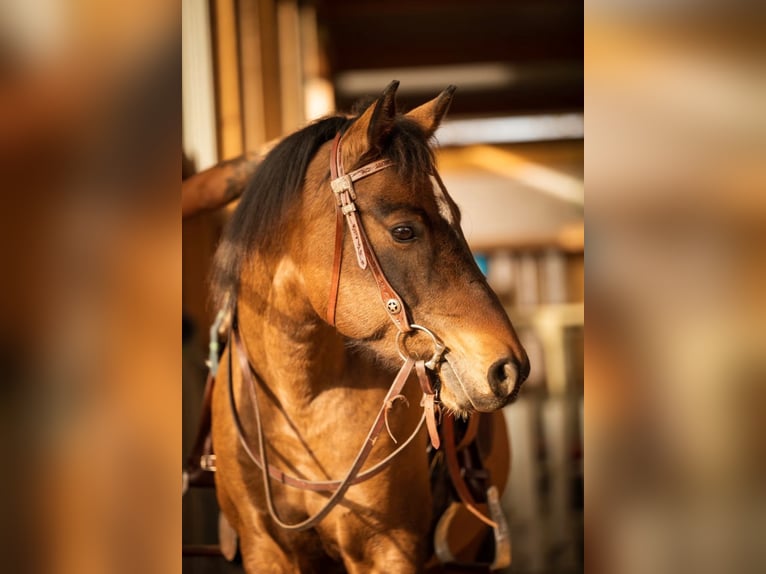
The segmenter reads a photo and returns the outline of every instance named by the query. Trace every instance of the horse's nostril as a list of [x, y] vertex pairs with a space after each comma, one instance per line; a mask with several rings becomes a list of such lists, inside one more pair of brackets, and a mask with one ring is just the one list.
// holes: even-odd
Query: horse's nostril
[[508, 393], [510, 389], [507, 388], [507, 382], [515, 378], [515, 369], [511, 361], [505, 359], [501, 359], [492, 364], [488, 373], [488, 381], [493, 392], [498, 395], [503, 395]]
[[505, 396], [511, 392], [525, 381], [529, 374], [530, 367], [528, 361], [520, 361], [513, 358], [508, 359], [501, 359], [492, 364], [488, 373], [488, 381], [491, 388], [494, 393], [499, 396]]

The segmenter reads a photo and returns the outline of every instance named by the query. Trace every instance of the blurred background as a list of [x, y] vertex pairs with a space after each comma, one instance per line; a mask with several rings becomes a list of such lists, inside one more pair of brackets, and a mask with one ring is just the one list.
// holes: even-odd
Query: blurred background
[[[513, 470], [503, 501], [515, 544], [513, 572], [582, 572], [583, 549], [582, 390], [584, 258], [583, 107], [583, 4], [566, 0], [468, 1], [190, 0], [183, 3], [183, 143], [192, 172], [258, 149], [268, 142], [335, 111], [348, 112], [360, 98], [377, 97], [391, 80], [399, 79], [398, 105], [406, 111], [432, 98], [452, 83], [458, 88], [446, 120], [436, 134], [438, 166], [445, 184], [463, 212], [463, 226], [469, 245], [507, 309], [531, 358], [532, 372], [519, 401], [505, 410], [506, 420], [513, 442]], [[207, 305], [206, 277], [216, 241], [229, 209], [184, 219], [183, 304], [189, 330], [185, 351], [184, 413], [186, 445], [194, 437], [197, 403], [201, 400], [208, 328], [217, 312]], [[217, 520], [210, 493], [190, 492], [185, 499], [184, 534], [187, 543], [215, 543]]]
[[763, 415], [766, 404], [766, 116], [764, 11], [742, 3], [588, 2], [585, 29], [588, 213], [586, 381], [586, 551], [588, 570], [607, 572], [763, 572], [766, 568], [766, 428]]

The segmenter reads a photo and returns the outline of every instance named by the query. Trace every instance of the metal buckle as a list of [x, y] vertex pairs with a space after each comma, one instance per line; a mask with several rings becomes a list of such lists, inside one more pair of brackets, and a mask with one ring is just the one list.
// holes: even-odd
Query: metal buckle
[[336, 178], [330, 182], [330, 187], [332, 187], [333, 192], [339, 194], [345, 191], [351, 191], [354, 187], [354, 185], [351, 181], [351, 176], [347, 174], [346, 175], [342, 175]]
[[[421, 331], [430, 336], [434, 345], [434, 352], [432, 356], [425, 364], [426, 367], [431, 370], [435, 370], [436, 366], [441, 360], [442, 356], [446, 349], [444, 344], [435, 334], [425, 327], [415, 324], [410, 324], [411, 329]], [[402, 336], [411, 334], [413, 331], [404, 332], [403, 330], [398, 332], [396, 342], [400, 356], [403, 360], [407, 360], [408, 356], [406, 352], [406, 348], [403, 347], [403, 340]]]
[[205, 471], [214, 472], [216, 471], [216, 454], [207, 454], [200, 457], [200, 468]]

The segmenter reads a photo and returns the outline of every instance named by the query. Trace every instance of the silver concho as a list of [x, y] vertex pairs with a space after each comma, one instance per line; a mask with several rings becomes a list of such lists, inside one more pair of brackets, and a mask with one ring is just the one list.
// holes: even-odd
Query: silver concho
[[395, 314], [399, 312], [401, 308], [399, 302], [395, 299], [389, 299], [386, 304], [388, 310], [391, 314]]

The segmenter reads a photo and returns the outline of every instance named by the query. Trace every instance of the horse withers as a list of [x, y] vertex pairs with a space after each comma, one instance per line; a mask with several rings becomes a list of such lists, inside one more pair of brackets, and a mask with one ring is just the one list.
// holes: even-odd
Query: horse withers
[[[222, 511], [237, 532], [245, 568], [250, 572], [421, 572], [430, 550], [431, 498], [424, 418], [433, 423], [417, 406], [428, 397], [435, 406], [460, 417], [500, 409], [515, 398], [530, 366], [508, 317], [474, 261], [460, 227], [460, 212], [441, 182], [429, 143], [452, 100], [452, 86], [433, 100], [403, 115], [395, 110], [396, 81], [360, 115], [326, 117], [283, 139], [259, 165], [228, 225], [216, 254], [213, 287], [217, 303], [231, 310], [233, 329], [212, 396], [212, 434], [216, 457], [216, 491]], [[405, 383], [416, 370], [422, 386]]]

